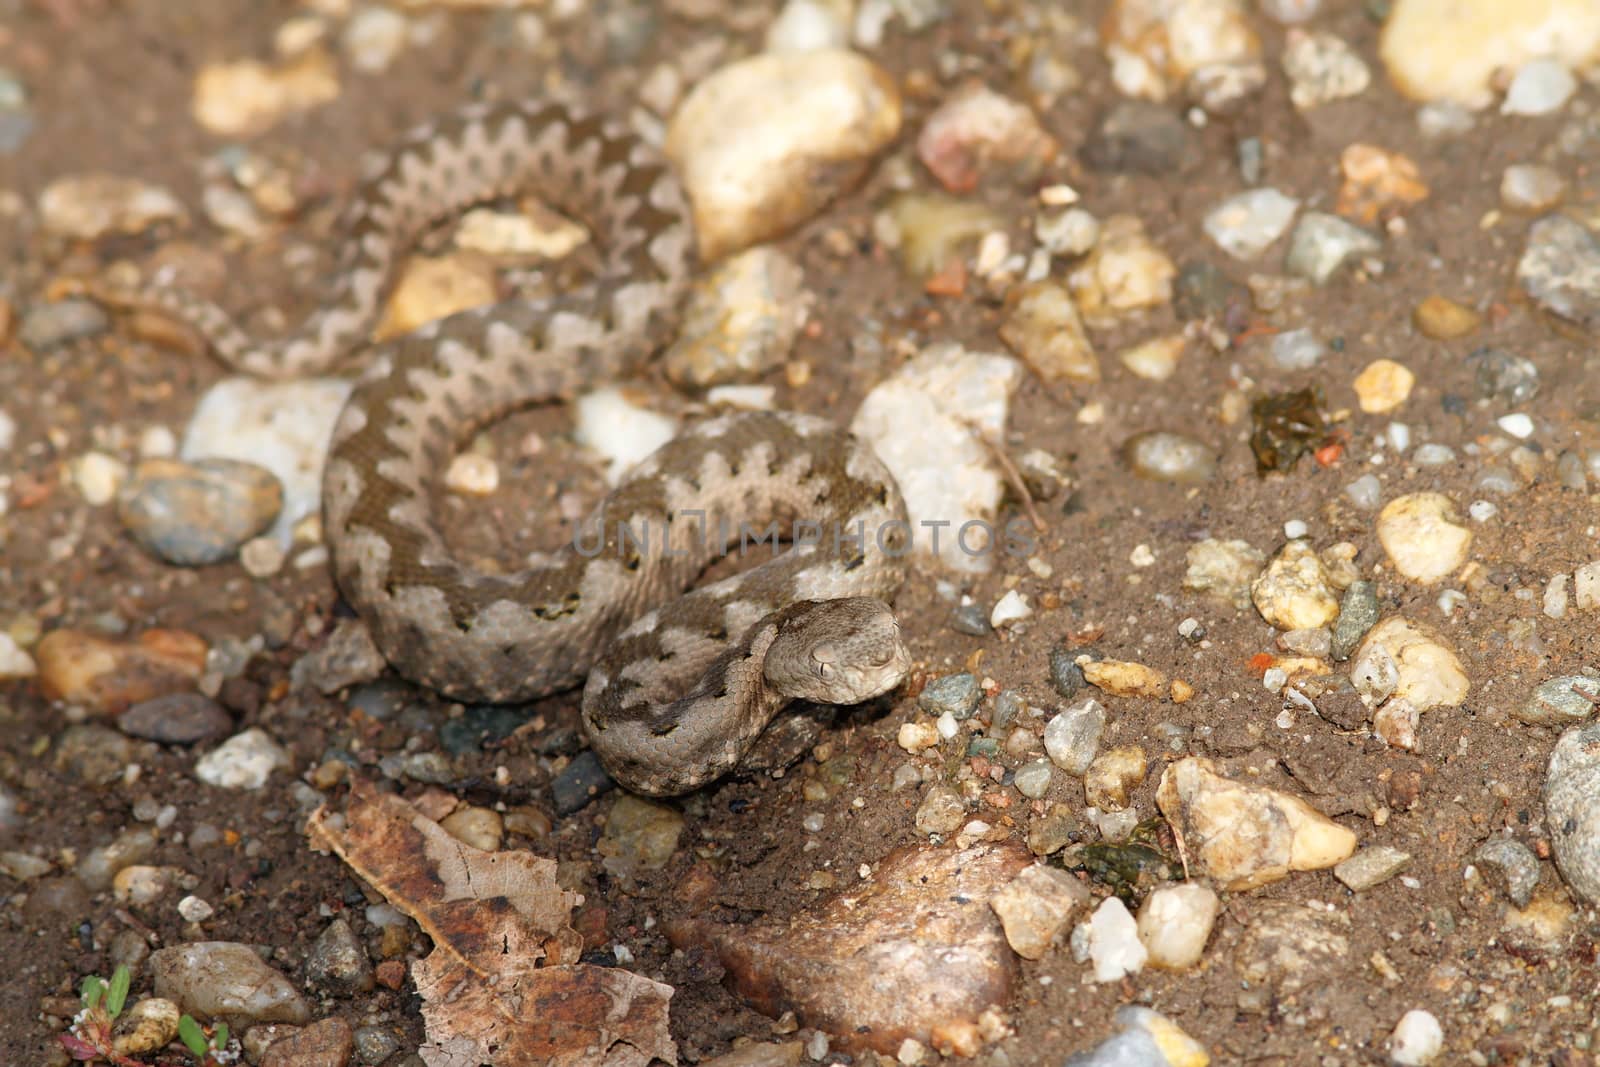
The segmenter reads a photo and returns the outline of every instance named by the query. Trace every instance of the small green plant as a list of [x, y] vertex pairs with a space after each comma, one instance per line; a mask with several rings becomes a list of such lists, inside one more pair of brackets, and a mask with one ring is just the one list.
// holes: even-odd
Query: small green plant
[[[104, 1062], [119, 1067], [147, 1067], [144, 1062], [127, 1056], [116, 1049], [113, 1035], [114, 1023], [125, 1007], [131, 983], [131, 975], [127, 966], [119, 966], [109, 982], [97, 976], [86, 976], [81, 985], [82, 1008], [59, 1039], [71, 1059], [86, 1063]], [[219, 1021], [209, 1032], [192, 1017], [186, 1014], [179, 1019], [178, 1036], [199, 1067], [226, 1067], [238, 1061], [238, 1052], [230, 1047], [229, 1028]]]

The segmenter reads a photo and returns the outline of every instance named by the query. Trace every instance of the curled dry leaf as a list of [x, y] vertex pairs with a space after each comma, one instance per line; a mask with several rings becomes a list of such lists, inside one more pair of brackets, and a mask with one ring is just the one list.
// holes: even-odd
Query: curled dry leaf
[[578, 896], [557, 886], [555, 861], [520, 851], [483, 852], [461, 843], [399, 796], [379, 793], [370, 782], [355, 780], [343, 817], [324, 806], [311, 816], [307, 832], [314, 846], [331, 850], [433, 938], [434, 952], [413, 965], [412, 976], [420, 997], [428, 1041], [418, 1052], [430, 1067], [533, 1067], [644, 1067], [654, 1061], [677, 1062], [667, 1023], [671, 987], [623, 970], [577, 963], [583, 942], [568, 922]]

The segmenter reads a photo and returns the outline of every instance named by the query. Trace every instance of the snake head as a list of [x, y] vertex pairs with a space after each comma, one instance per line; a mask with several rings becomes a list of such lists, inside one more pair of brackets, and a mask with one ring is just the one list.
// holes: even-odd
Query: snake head
[[771, 687], [788, 698], [843, 705], [860, 703], [895, 688], [909, 672], [911, 657], [900, 635], [899, 625], [888, 606], [875, 598], [860, 597], [796, 603], [786, 613], [764, 662], [763, 674]]

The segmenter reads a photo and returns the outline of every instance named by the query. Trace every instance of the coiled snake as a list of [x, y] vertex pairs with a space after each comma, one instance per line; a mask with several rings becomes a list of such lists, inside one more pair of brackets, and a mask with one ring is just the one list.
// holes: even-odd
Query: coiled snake
[[[337, 423], [324, 473], [324, 529], [337, 582], [394, 669], [407, 678], [464, 701], [519, 703], [573, 687], [587, 675], [581, 718], [592, 746], [613, 777], [638, 793], [673, 794], [695, 788], [735, 767], [779, 708], [792, 699], [853, 704], [891, 689], [905, 675], [910, 659], [884, 599], [902, 582], [909, 526], [895, 481], [868, 446], [821, 419], [778, 411], [717, 416], [694, 426], [641, 463], [601, 504], [570, 544], [507, 576], [476, 572], [454, 558], [430, 511], [429, 488], [465, 434], [515, 407], [569, 396], [580, 387], [621, 376], [642, 362], [672, 331], [693, 261], [692, 227], [679, 183], [660, 153], [618, 125], [555, 102], [473, 106], [409, 135], [367, 171], [350, 209], [345, 263], [328, 302], [291, 335], [267, 344], [246, 336], [218, 306], [166, 287], [104, 296], [109, 302], [157, 307], [194, 326], [229, 365], [264, 378], [321, 373], [363, 348], [368, 362]], [[366, 343], [395, 260], [423, 229], [467, 206], [525, 189], [586, 224], [601, 246], [603, 263], [594, 280], [548, 300], [511, 300], [443, 318], [408, 336], [376, 345]], [[815, 536], [736, 576], [683, 593], [716, 557], [799, 521]]]

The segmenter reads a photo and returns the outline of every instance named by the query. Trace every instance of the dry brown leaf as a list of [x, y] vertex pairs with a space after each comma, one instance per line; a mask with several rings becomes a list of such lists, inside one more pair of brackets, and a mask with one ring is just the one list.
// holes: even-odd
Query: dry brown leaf
[[556, 885], [556, 862], [523, 851], [481, 852], [454, 838], [401, 797], [378, 792], [368, 781], [355, 779], [343, 817], [323, 806], [309, 819], [308, 834], [314, 846], [331, 850], [433, 938], [434, 952], [411, 967], [429, 1040], [418, 1052], [430, 1067], [643, 1067], [657, 1060], [676, 1064], [676, 1051], [667, 1026], [671, 987], [625, 971], [576, 963], [583, 943], [568, 921], [579, 896]]

